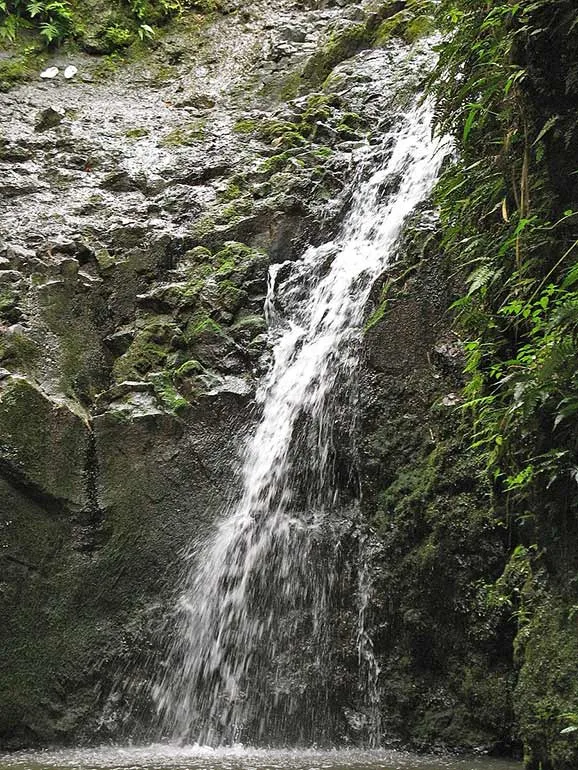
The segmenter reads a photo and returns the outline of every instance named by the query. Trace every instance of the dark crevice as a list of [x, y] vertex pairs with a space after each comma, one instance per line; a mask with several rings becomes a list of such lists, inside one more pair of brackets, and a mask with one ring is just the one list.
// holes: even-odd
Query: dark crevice
[[98, 487], [99, 465], [94, 432], [90, 431], [89, 435], [84, 474], [86, 501], [85, 508], [77, 518], [78, 523], [75, 529], [75, 536], [78, 550], [88, 552], [95, 551], [104, 544], [104, 523], [105, 515], [99, 504], [98, 495]]

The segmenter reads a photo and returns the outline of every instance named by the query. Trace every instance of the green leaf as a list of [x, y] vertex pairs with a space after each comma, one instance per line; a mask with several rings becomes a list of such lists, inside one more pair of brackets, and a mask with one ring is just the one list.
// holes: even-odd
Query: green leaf
[[532, 146], [534, 146], [543, 139], [546, 134], [555, 126], [559, 119], [560, 115], [552, 115], [546, 122], [540, 131]]
[[463, 142], [466, 143], [472, 129], [477, 116], [481, 108], [481, 104], [474, 104], [470, 105], [470, 109], [464, 126], [462, 138]]

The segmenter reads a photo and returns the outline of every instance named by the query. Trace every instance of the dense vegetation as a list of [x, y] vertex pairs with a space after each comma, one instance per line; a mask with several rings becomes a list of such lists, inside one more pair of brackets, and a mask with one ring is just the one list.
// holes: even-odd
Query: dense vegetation
[[[14, 42], [19, 34], [24, 31], [37, 32], [45, 45], [56, 45], [70, 38], [82, 39], [85, 25], [93, 21], [90, 17], [90, 6], [86, 7], [83, 2], [76, 0], [0, 0], [0, 40]], [[141, 39], [153, 37], [155, 33], [155, 27], [188, 9], [204, 13], [215, 10], [218, 5], [217, 0], [121, 0], [118, 11], [109, 18], [103, 38], [109, 49], [120, 48], [133, 42], [137, 36]]]
[[576, 767], [578, 751], [572, 739], [578, 712], [578, 271], [578, 14], [574, 0], [529, 0], [489, 3], [478, 0], [444, 0], [438, 10], [442, 31], [448, 36], [440, 48], [440, 60], [430, 84], [439, 105], [439, 124], [455, 138], [458, 159], [445, 173], [436, 191], [443, 227], [443, 248], [466, 281], [467, 290], [454, 304], [467, 358], [467, 381], [462, 408], [472, 450], [481, 454], [492, 485], [495, 510], [502, 523], [511, 557], [503, 577], [488, 590], [488, 602], [511, 616], [517, 627], [514, 653], [520, 672], [514, 700], [529, 768]]

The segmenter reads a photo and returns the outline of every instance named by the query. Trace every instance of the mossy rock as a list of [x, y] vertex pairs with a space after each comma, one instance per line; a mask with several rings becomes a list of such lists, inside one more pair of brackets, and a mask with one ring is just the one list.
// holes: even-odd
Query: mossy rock
[[334, 33], [325, 44], [314, 53], [307, 62], [303, 70], [302, 77], [309, 87], [319, 87], [335, 67], [344, 60], [349, 58], [371, 42], [371, 32], [366, 23], [352, 24], [343, 29]]
[[159, 143], [161, 146], [168, 147], [191, 146], [203, 141], [206, 135], [206, 119], [199, 118], [191, 121], [172, 130], [161, 139]]
[[389, 18], [385, 19], [379, 26], [374, 35], [374, 45], [385, 46], [395, 37], [401, 38], [405, 42], [410, 44], [433, 33], [435, 26], [434, 16], [435, 10], [435, 4], [430, 0], [410, 0], [407, 6]]
[[312, 55], [304, 66], [301, 76], [303, 83], [307, 89], [320, 87], [336, 66], [361, 50], [374, 44], [379, 27], [382, 21], [394, 15], [404, 8], [404, 3], [389, 0], [391, 2], [376, 2], [373, 6], [365, 21], [358, 23], [351, 22], [344, 27], [333, 32], [325, 43], [317, 50]]
[[176, 341], [183, 334], [175, 321], [168, 316], [158, 316], [142, 321], [134, 339], [126, 352], [115, 361], [113, 368], [113, 375], [116, 382], [134, 379], [139, 379], [149, 372], [163, 370]]
[[234, 340], [241, 344], [248, 345], [256, 337], [263, 334], [267, 331], [267, 324], [265, 320], [262, 316], [250, 315], [242, 318], [232, 325], [229, 331]]
[[523, 663], [515, 693], [515, 707], [520, 727], [520, 734], [526, 748], [526, 763], [529, 770], [574, 770], [578, 765], [578, 745], [574, 733], [560, 734], [563, 729], [574, 723], [573, 719], [578, 719], [578, 602], [544, 594], [535, 614], [521, 633], [525, 641], [523, 648]]
[[33, 51], [24, 53], [15, 53], [7, 58], [0, 60], [0, 92], [5, 92], [19, 83], [27, 80], [41, 67], [44, 60], [40, 55]]
[[0, 460], [7, 468], [9, 473], [22, 484], [29, 485], [36, 495], [44, 496], [66, 506], [80, 507], [84, 504], [86, 492], [84, 476], [89, 440], [89, 428], [84, 418], [65, 403], [52, 400], [36, 386], [24, 378], [16, 376], [3, 382], [0, 394]]
[[13, 371], [17, 371], [25, 373], [32, 373], [41, 358], [42, 354], [40, 345], [28, 335], [22, 332], [14, 332], [0, 331], [0, 361], [3, 365], [8, 367]]

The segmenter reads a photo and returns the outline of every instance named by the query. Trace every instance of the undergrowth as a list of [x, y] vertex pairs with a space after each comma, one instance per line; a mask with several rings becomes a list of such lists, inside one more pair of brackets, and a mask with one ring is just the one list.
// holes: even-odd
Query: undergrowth
[[[83, 28], [94, 20], [82, 18], [76, 3], [69, 0], [0, 0], [0, 42], [14, 43], [22, 32], [37, 33], [45, 47], [58, 45], [69, 39], [81, 36]], [[153, 38], [158, 27], [187, 10], [191, 10], [200, 13], [208, 13], [218, 10], [219, 0], [122, 0], [117, 4], [111, 4], [111, 11], [118, 12], [120, 21], [111, 22], [107, 29], [107, 41], [112, 49], [125, 47], [137, 39], [146, 40]]]
[[[578, 206], [573, 182], [563, 185], [552, 174], [552, 155], [576, 142], [576, 114], [563, 115], [564, 99], [550, 105], [532, 61], [533, 51], [555, 34], [565, 37], [569, 51], [578, 44], [578, 11], [571, 2], [547, 1], [491, 4], [469, 0], [444, 0], [439, 13], [449, 40], [440, 46], [440, 59], [430, 85], [437, 98], [440, 127], [455, 136], [460, 158], [445, 173], [436, 190], [444, 233], [443, 246], [466, 281], [467, 291], [454, 303], [466, 341], [468, 383], [464, 408], [473, 418], [472, 446], [483, 453], [498, 492], [508, 493], [520, 519], [530, 514], [523, 491], [537, 483], [543, 491], [561, 483], [578, 492], [577, 428], [578, 424]], [[578, 158], [566, 171], [569, 178], [578, 173]]]
[[[488, 588], [488, 602], [501, 605], [517, 628], [514, 653], [521, 671], [515, 704], [529, 769], [576, 768], [578, 749], [567, 739], [576, 710], [575, 659], [554, 654], [558, 646], [573, 649], [578, 643], [574, 611], [578, 603], [578, 513], [578, 8], [573, 0], [528, 0], [488, 3], [477, 0], [441, 0], [437, 20], [445, 37], [439, 47], [439, 61], [428, 85], [438, 104], [438, 128], [454, 137], [457, 158], [444, 172], [436, 191], [443, 236], [442, 244], [465, 288], [453, 305], [467, 358], [462, 410], [471, 452], [478, 455], [492, 485], [494, 510], [503, 527], [510, 558], [502, 578]], [[542, 658], [549, 644], [551, 662]]]

